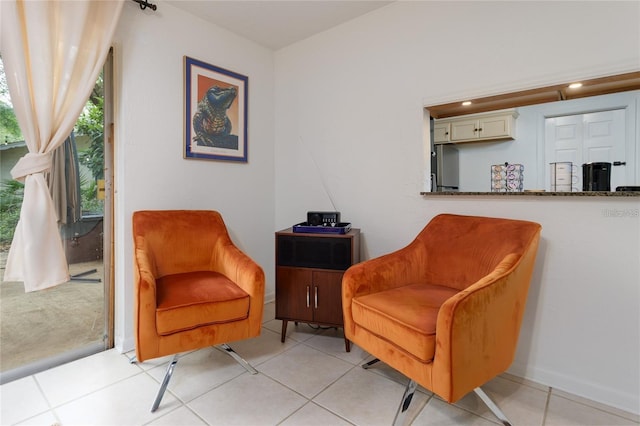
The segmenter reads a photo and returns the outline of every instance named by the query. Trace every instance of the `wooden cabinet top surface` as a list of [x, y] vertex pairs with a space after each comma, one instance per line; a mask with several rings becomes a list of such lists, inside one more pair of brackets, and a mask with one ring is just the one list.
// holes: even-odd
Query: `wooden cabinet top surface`
[[290, 227], [276, 232], [276, 235], [290, 235], [302, 237], [320, 237], [343, 238], [350, 238], [359, 234], [361, 230], [358, 228], [351, 228], [348, 232], [344, 234], [330, 233], [315, 233], [297, 232], [293, 232], [293, 227]]

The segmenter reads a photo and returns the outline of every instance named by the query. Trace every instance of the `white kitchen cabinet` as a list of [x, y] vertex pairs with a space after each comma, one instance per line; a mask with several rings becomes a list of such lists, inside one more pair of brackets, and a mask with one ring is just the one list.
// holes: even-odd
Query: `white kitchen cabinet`
[[[518, 115], [516, 110], [510, 109], [487, 113], [483, 113], [436, 120], [434, 124], [434, 143], [455, 143], [509, 139], [514, 139], [515, 135], [515, 121]], [[438, 129], [449, 129], [439, 131]]]
[[445, 143], [450, 143], [450, 135], [451, 123], [448, 122], [444, 123], [440, 123], [436, 121], [434, 124], [434, 143], [438, 144]]

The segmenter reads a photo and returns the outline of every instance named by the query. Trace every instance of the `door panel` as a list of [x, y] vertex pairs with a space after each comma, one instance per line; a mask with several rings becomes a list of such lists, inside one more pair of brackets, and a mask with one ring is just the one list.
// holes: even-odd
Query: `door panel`
[[[545, 119], [545, 126], [545, 188], [550, 191], [551, 185], [551, 176], [550, 163], [559, 162], [572, 162], [574, 166], [578, 167], [583, 162], [582, 155], [582, 141], [583, 135], [582, 120], [581, 116], [566, 116]], [[573, 187], [580, 191], [582, 187], [582, 180], [581, 175], [576, 168], [574, 175], [575, 175]]]
[[451, 141], [456, 141], [460, 140], [473, 139], [478, 137], [476, 130], [478, 126], [477, 120], [461, 120], [451, 124]]
[[304, 321], [312, 321], [313, 317], [312, 302], [312, 294], [313, 290], [312, 281], [312, 275], [310, 270], [298, 268], [285, 267], [277, 266], [276, 271], [276, 318]]
[[509, 124], [509, 120], [503, 116], [499, 117], [496, 117], [481, 119], [479, 123], [480, 131], [479, 136], [482, 138], [497, 137], [508, 136], [510, 133]]
[[[548, 163], [570, 161], [576, 166], [576, 186], [578, 190], [582, 190], [582, 164], [592, 162], [627, 163], [626, 146], [626, 134], [625, 109], [614, 110], [560, 117], [549, 118], [545, 119], [545, 188], [550, 189], [550, 167]], [[611, 188], [625, 184], [629, 179], [627, 173], [632, 167], [621, 165], [612, 167], [611, 178]]]
[[314, 300], [314, 320], [319, 323], [343, 325], [343, 316], [341, 298], [342, 280], [343, 272], [315, 271], [313, 273], [314, 292], [313, 296]]
[[[584, 139], [583, 143], [585, 155], [585, 163], [592, 162], [626, 162], [625, 127], [626, 129], [624, 110], [613, 110], [595, 113], [584, 114]], [[626, 180], [625, 178], [626, 166], [612, 166], [611, 171], [611, 187], [613, 191], [618, 186], [624, 185]]]

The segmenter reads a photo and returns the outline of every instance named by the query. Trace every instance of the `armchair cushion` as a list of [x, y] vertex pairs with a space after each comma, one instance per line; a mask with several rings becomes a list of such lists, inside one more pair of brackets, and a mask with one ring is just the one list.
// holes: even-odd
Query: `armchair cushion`
[[250, 296], [233, 282], [220, 273], [212, 271], [197, 271], [170, 275], [157, 280], [157, 297], [156, 320], [157, 330], [160, 335], [166, 335], [211, 324], [217, 324], [245, 319], [249, 316]]
[[391, 343], [403, 348], [409, 353], [424, 362], [432, 361], [435, 353], [436, 322], [440, 306], [448, 299], [460, 291], [448, 287], [418, 283], [353, 298], [353, 319], [356, 324]]

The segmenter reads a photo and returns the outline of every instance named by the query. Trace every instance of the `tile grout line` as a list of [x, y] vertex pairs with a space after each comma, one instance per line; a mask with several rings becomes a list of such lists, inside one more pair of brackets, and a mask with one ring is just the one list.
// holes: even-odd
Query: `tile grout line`
[[[609, 411], [609, 409], [613, 410], [617, 410], [624, 411], [615, 407], [609, 406], [602, 406], [603, 404], [596, 401], [588, 400], [586, 397], [587, 401], [580, 401], [571, 397], [572, 396], [579, 398], [584, 398], [575, 394], [571, 394], [567, 396], [561, 395], [553, 392], [553, 396], [557, 398], [561, 398], [567, 401], [586, 407], [591, 408], [600, 412], [626, 420], [637, 423], [640, 419], [636, 420], [629, 417], [634, 415], [634, 413], [626, 412], [622, 416], [620, 412]], [[550, 395], [554, 388], [550, 387]]]
[[47, 397], [40, 383], [37, 379], [35, 374], [31, 375], [31, 376], [35, 383], [41, 395], [47, 403], [49, 409], [40, 413], [34, 415], [26, 419], [19, 421], [20, 422], [24, 422], [30, 419], [44, 414], [50, 412], [56, 420], [57, 424], [60, 424], [60, 419], [58, 415], [50, 401]]
[[344, 417], [335, 412], [329, 408], [315, 401], [315, 398], [323, 393], [333, 385], [352, 371], [361, 366], [357, 364], [352, 364], [352, 367], [345, 371], [342, 375], [337, 378], [332, 382], [326, 386], [309, 401], [311, 402], [341, 419], [352, 425], [356, 425], [357, 424]]

